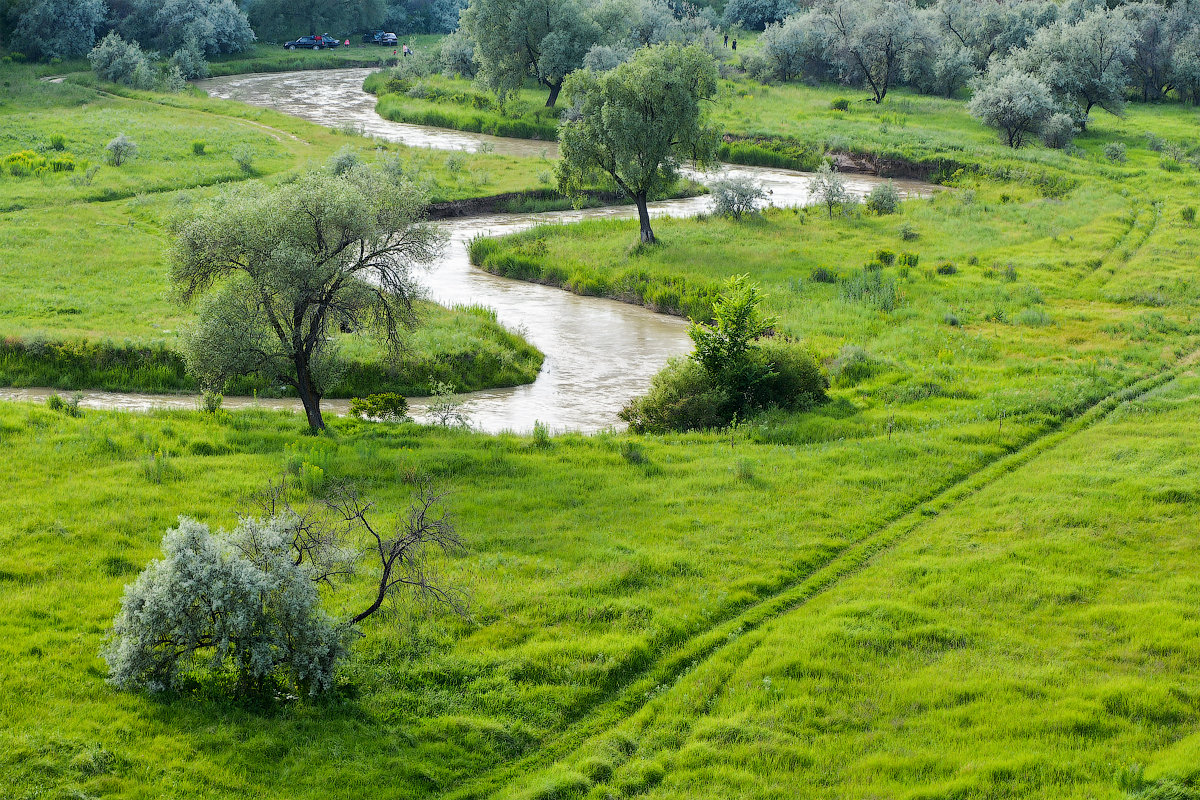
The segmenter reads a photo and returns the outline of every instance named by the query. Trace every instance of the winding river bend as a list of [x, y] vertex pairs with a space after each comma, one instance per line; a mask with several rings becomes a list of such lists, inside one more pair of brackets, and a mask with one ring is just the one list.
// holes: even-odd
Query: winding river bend
[[[553, 431], [594, 431], [621, 424], [615, 414], [628, 399], [644, 391], [650, 379], [671, 356], [691, 350], [684, 320], [614, 301], [574, 295], [558, 289], [494, 276], [469, 265], [466, 243], [477, 235], [503, 235], [541, 224], [570, 222], [591, 218], [634, 218], [637, 212], [630, 206], [571, 211], [496, 215], [454, 219], [438, 223], [450, 240], [441, 257], [421, 278], [431, 298], [444, 304], [478, 303], [495, 309], [501, 324], [520, 332], [547, 356], [536, 382], [526, 386], [479, 392], [461, 396], [473, 427], [487, 431], [529, 431], [538, 420]], [[346, 69], [232, 76], [201, 81], [196, 84], [211, 95], [292, 114], [326, 126], [350, 126], [364, 134], [413, 146], [474, 152], [483, 149], [510, 155], [554, 158], [557, 143], [504, 138], [387, 121], [375, 114], [375, 98], [360, 88], [370, 69]], [[771, 202], [781, 207], [808, 203], [811, 174], [785, 170], [726, 165], [719, 173], [750, 175], [771, 192]], [[85, 406], [138, 410], [156, 407], [197, 407], [195, 397], [87, 392], [80, 403]], [[707, 196], [651, 204], [652, 215], [693, 216], [710, 208]], [[299, 409], [299, 401], [226, 398], [226, 407], [237, 408], [256, 402], [263, 407]], [[862, 196], [881, 179], [846, 174], [847, 189]], [[44, 399], [50, 390], [0, 389], [0, 399]], [[896, 181], [906, 195], [927, 194], [932, 187], [916, 182]], [[346, 402], [324, 401], [323, 406], [333, 413], [345, 413]], [[414, 417], [422, 418], [425, 401], [411, 401]]]

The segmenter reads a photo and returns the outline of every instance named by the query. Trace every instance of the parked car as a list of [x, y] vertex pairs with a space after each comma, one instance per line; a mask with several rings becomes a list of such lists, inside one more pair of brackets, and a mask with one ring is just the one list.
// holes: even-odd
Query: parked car
[[286, 42], [284, 46], [286, 50], [307, 49], [319, 50], [321, 49], [334, 46], [332, 39], [327, 39], [317, 36], [302, 36], [295, 40]]
[[382, 31], [377, 31], [373, 33], [363, 35], [362, 40], [363, 44], [373, 44], [396, 47], [399, 38], [393, 33]]
[[315, 36], [314, 38], [321, 40], [325, 47], [335, 48], [341, 45], [342, 41], [341, 39], [332, 37], [328, 34]]

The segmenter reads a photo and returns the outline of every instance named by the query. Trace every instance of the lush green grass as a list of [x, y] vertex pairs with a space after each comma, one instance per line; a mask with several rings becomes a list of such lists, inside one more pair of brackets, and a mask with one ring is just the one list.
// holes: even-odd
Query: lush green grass
[[[880, 155], [975, 165], [934, 199], [907, 202], [899, 216], [828, 218], [815, 211], [776, 211], [743, 223], [714, 219], [656, 222], [664, 246], [635, 249], [631, 222], [605, 222], [533, 231], [475, 251], [531, 278], [702, 314], [707, 291], [728, 274], [746, 272], [763, 285], [781, 331], [806, 340], [835, 375], [831, 402], [803, 415], [763, 414], [730, 431], [644, 438], [621, 435], [526, 437], [333, 420], [329, 435], [306, 437], [301, 417], [263, 412], [118, 414], [85, 411], [78, 419], [28, 405], [0, 405], [0, 477], [8, 488], [0, 535], [0, 795], [26, 797], [545, 797], [1123, 797], [1152, 780], [1200, 780], [1197, 590], [1195, 422], [1200, 380], [1187, 356], [1200, 344], [1194, 311], [1200, 230], [1181, 221], [1181, 206], [1198, 202], [1196, 170], [1162, 171], [1142, 131], [1182, 140], [1197, 117], [1178, 108], [1132, 109], [1126, 120], [1099, 119], [1076, 157], [1034, 149], [1013, 154], [951, 105], [886, 127], [864, 110], [813, 122]], [[179, 514], [232, 526], [243, 494], [306, 462], [364, 484], [386, 515], [395, 515], [422, 474], [446, 489], [470, 549], [439, 566], [473, 596], [470, 622], [409, 608], [368, 627], [331, 698], [245, 706], [223, 700], [213, 686], [168, 699], [112, 692], [97, 654], [122, 592]], [[34, 254], [38, 231], [116, 229], [65, 253], [80, 261], [103, 249], [110, 266], [81, 289], [50, 255], [36, 264], [56, 289], [40, 288], [7, 260], [0, 330], [101, 338], [127, 316], [140, 341], [163, 340], [181, 317], [136, 314], [147, 303], [173, 314], [152, 258], [177, 194], [137, 198], [41, 206], [3, 216], [18, 223], [17, 253]], [[819, 268], [849, 279], [881, 249], [919, 254], [916, 267], [883, 266], [877, 274], [897, 291], [892, 311], [865, 303], [845, 287], [813, 280]], [[275, 116], [251, 119], [303, 137], [318, 163], [347, 140]], [[1127, 141], [1130, 163], [1112, 167], [1097, 156], [1104, 141]], [[124, 268], [117, 231], [128, 234], [132, 281], [102, 283]], [[333, 612], [356, 606], [365, 581], [330, 599]], [[799, 90], [791, 102], [818, 108], [823, 89]], [[129, 292], [139, 300], [109, 311], [104, 298]], [[431, 349], [456, 352], [450, 329]]]
[[539, 87], [524, 87], [500, 107], [495, 94], [474, 88], [469, 80], [436, 75], [418, 78], [398, 77], [386, 70], [369, 76], [364, 85], [366, 90], [380, 96], [376, 109], [382, 117], [395, 121], [435, 126], [517, 138], [555, 140], [563, 106], [545, 107], [547, 92]]
[[[342, 134], [280, 114], [192, 94], [165, 95], [94, 86], [90, 76], [78, 75], [61, 84], [35, 80], [36, 67], [2, 67], [0, 155], [27, 150], [52, 156], [70, 153], [79, 163], [75, 171], [20, 176], [0, 175], [0, 272], [6, 291], [0, 295], [0, 337], [7, 339], [0, 362], [0, 383], [172, 392], [194, 387], [172, 349], [177, 329], [192, 313], [172, 300], [164, 258], [167, 222], [225, 184], [252, 178], [280, 184], [320, 168], [333, 153], [348, 145], [366, 159], [396, 158], [428, 184], [431, 201], [445, 204], [488, 195], [539, 196], [544, 192], [534, 174], [540, 162], [495, 155], [440, 154]], [[495, 320], [427, 304], [427, 328], [413, 335], [409, 360], [398, 372], [383, 364], [379, 347], [351, 346], [356, 358], [347, 378], [332, 394], [342, 396], [387, 389], [422, 395], [432, 379], [445, 380], [464, 390], [532, 382], [542, 358], [529, 344], [502, 329]], [[104, 163], [104, 146], [120, 132], [137, 142], [137, 157], [118, 168]], [[231, 156], [241, 150], [251, 154], [251, 170], [244, 170]], [[242, 382], [228, 387], [235, 391], [267, 390], [271, 387]], [[193, 151], [192, 141], [203, 141], [203, 154]], [[55, 134], [62, 136], [61, 151], [52, 146]], [[86, 161], [96, 168], [89, 177]]]

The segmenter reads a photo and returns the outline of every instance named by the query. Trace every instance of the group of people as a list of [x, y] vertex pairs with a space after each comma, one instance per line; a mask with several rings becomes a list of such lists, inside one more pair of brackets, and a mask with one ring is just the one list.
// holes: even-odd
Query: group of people
[[[728, 34], [724, 34], [724, 47], [730, 47], [730, 38]], [[732, 42], [731, 50], [736, 51], [737, 47], [737, 40], [735, 37]]]

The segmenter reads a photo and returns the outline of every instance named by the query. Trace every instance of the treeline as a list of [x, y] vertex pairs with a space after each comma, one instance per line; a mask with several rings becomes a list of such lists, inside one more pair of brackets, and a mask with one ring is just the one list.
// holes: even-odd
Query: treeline
[[83, 56], [111, 32], [149, 52], [173, 53], [192, 42], [205, 56], [240, 52], [256, 40], [280, 42], [305, 34], [329, 32], [341, 37], [383, 28], [396, 33], [449, 33], [457, 28], [463, 0], [0, 0], [0, 46], [34, 60], [69, 59]]
[[1096, 106], [1118, 114], [1127, 98], [1154, 101], [1171, 96], [1200, 105], [1200, 0], [1140, 0], [1108, 6], [1101, 0], [999, 0], [941, 0], [924, 8], [903, 0], [821, 0], [765, 28], [759, 52], [742, 56], [741, 66], [752, 76], [765, 81], [832, 81], [865, 88], [880, 103], [892, 87], [901, 83], [924, 93], [950, 97], [966, 87], [1023, 86], [1026, 91], [1008, 94], [1017, 102], [1050, 99], [1052, 112], [1067, 115], [1076, 126], [1085, 127], [1088, 115]]

